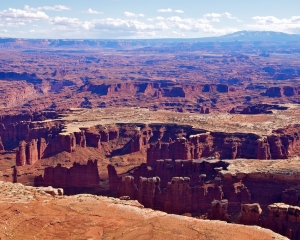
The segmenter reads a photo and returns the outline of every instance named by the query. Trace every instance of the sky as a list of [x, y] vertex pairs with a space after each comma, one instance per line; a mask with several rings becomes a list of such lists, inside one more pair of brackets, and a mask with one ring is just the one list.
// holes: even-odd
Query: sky
[[0, 0], [0, 37], [28, 38], [41, 39], [126, 39], [161, 38], [195, 38], [213, 36], [218, 36], [243, 30], [275, 31], [300, 34], [300, 0], [172, 0], [39, 0]]

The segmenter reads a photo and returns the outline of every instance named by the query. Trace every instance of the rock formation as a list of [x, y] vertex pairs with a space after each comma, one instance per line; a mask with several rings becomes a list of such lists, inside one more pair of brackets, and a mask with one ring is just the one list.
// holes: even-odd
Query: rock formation
[[25, 141], [21, 141], [19, 145], [19, 149], [17, 150], [16, 157], [16, 165], [19, 166], [23, 166], [25, 165], [27, 161], [26, 148], [27, 145]]
[[2, 142], [1, 135], [0, 137], [0, 151], [6, 150], [4, 148], [4, 146]]
[[284, 190], [282, 194], [282, 202], [286, 204], [296, 206], [300, 206], [300, 187], [298, 186], [299, 187], [295, 187], [289, 188]]
[[[220, 169], [226, 168], [225, 162], [211, 162], [186, 160], [177, 160], [174, 162], [171, 160], [158, 160], [154, 169], [148, 168], [146, 164], [142, 164], [141, 166], [136, 168], [125, 176], [121, 177], [117, 175], [113, 166], [108, 166], [110, 189], [117, 190], [117, 197], [128, 196], [132, 199], [135, 199], [147, 207], [149, 207], [172, 213], [180, 214], [187, 213], [204, 212], [211, 207], [211, 201], [218, 200], [229, 199], [230, 207], [234, 209], [242, 203], [250, 203], [251, 196], [246, 186], [242, 184], [239, 180], [233, 181], [223, 181], [219, 176]], [[205, 182], [205, 178], [212, 180]]]
[[288, 97], [297, 96], [299, 93], [299, 87], [288, 86], [285, 86], [281, 87], [271, 87], [266, 90], [265, 95], [271, 97], [284, 97], [282, 96]]
[[262, 224], [263, 227], [270, 229], [273, 231], [288, 237], [290, 239], [294, 240], [298, 240], [300, 236], [300, 208], [296, 206], [292, 206], [281, 203], [275, 203], [273, 204], [268, 206], [268, 210], [269, 212], [268, 217]]
[[192, 129], [185, 132], [179, 131], [169, 130], [169, 126], [161, 126], [162, 129], [166, 128], [165, 130], [158, 132], [154, 128], [158, 126], [149, 125], [153, 130], [151, 141], [147, 150], [147, 165], [154, 165], [158, 159], [198, 159], [204, 157], [209, 157], [217, 153], [220, 159], [234, 159], [238, 158], [255, 159], [287, 159], [289, 154], [299, 151], [296, 143], [300, 140], [298, 136], [300, 130], [299, 126], [292, 126], [284, 130], [278, 130], [266, 137], [261, 137], [256, 134], [212, 132], [203, 132], [203, 130]]
[[[256, 172], [243, 173], [239, 172], [234, 174], [226, 170], [230, 161], [173, 160], [168, 159], [166, 160], [158, 160], [156, 164], [150, 167], [146, 164], [142, 164], [126, 173], [118, 176], [113, 166], [109, 165], [109, 181], [117, 192], [117, 196], [127, 196], [138, 201], [148, 207], [171, 213], [181, 214], [188, 213], [194, 215], [199, 215], [208, 213], [208, 218], [240, 223], [247, 225], [255, 225], [265, 227], [284, 235], [292, 239], [298, 240], [300, 223], [297, 219], [300, 211], [295, 205], [299, 204], [299, 191], [298, 187], [299, 176], [292, 173], [288, 177], [283, 174]], [[294, 205], [286, 207], [288, 205], [272, 203], [282, 201]]]
[[40, 176], [36, 177], [35, 182], [35, 186], [51, 186], [55, 188], [73, 189], [80, 188], [94, 188], [99, 186], [100, 179], [97, 164], [97, 160], [93, 161], [89, 160], [86, 165], [81, 165], [75, 162], [71, 168], [62, 167], [60, 163], [55, 167], [47, 167], [44, 171], [44, 176]]
[[46, 187], [37, 187], [36, 190], [38, 191], [42, 191], [53, 196], [63, 196], [64, 192], [62, 188], [54, 188], [50, 186]]
[[213, 200], [211, 206], [210, 212], [208, 214], [208, 218], [212, 220], [230, 221], [230, 217], [227, 210], [228, 204], [228, 200], [224, 199], [220, 201], [216, 200]]
[[76, 142], [76, 144], [82, 147], [82, 148], [86, 148], [86, 140], [85, 129], [81, 129], [81, 132], [75, 132]]
[[[25, 139], [28, 146], [27, 164], [33, 164], [36, 160], [36, 155], [38, 159], [65, 151], [70, 153], [76, 150], [76, 145], [85, 148], [86, 146], [101, 149], [106, 155], [127, 154], [136, 152], [140, 152], [146, 157], [148, 165], [153, 166], [160, 159], [181, 159], [185, 160], [190, 159], [210, 158], [221, 159], [234, 159], [238, 158], [253, 159], [287, 159], [291, 155], [295, 155], [300, 154], [299, 140], [300, 128], [297, 124], [282, 129], [274, 130], [272, 134], [265, 136], [249, 133], [208, 132], [202, 129], [193, 128], [189, 125], [167, 124], [139, 124], [133, 125], [127, 124], [105, 127], [101, 125], [89, 128], [83, 128], [78, 131], [66, 133], [62, 131], [63, 125], [54, 121], [48, 122], [20, 123], [16, 125], [11, 123], [5, 126], [0, 124], [0, 136], [2, 136], [3, 145], [5, 148], [5, 143], [15, 142], [19, 139]], [[36, 145], [38, 154], [36, 154]]]
[[26, 162], [28, 165], [32, 165], [39, 159], [38, 148], [38, 143], [37, 145], [38, 141], [34, 139], [32, 140], [27, 144], [26, 149]]
[[27, 164], [29, 165], [33, 165], [34, 163], [42, 158], [46, 149], [47, 144], [46, 143], [44, 138], [37, 140], [38, 139], [33, 139], [29, 142], [27, 144], [24, 140], [19, 143], [19, 147], [16, 153], [16, 165], [19, 166], [23, 166]]
[[117, 191], [118, 190], [119, 184], [121, 181], [121, 177], [118, 177], [117, 173], [114, 167], [110, 164], [107, 167], [108, 171], [109, 183], [109, 190], [113, 192]]
[[271, 104], [255, 104], [255, 105], [244, 107], [243, 106], [239, 107], [232, 108], [229, 112], [229, 113], [234, 114], [272, 114], [272, 110], [287, 110], [288, 108], [283, 106]]
[[261, 213], [262, 215], [262, 210], [259, 204], [255, 203], [253, 204], [242, 204], [241, 207], [241, 216], [239, 221], [241, 224], [248, 225], [259, 225], [259, 220]]

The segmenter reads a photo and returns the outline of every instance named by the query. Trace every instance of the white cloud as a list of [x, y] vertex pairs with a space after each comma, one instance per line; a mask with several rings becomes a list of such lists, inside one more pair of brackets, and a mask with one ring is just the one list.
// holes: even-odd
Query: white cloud
[[186, 35], [184, 34], [176, 31], [172, 31], [172, 34], [182, 37], [184, 37]]
[[29, 12], [24, 10], [18, 9], [8, 8], [10, 9], [6, 10], [0, 11], [0, 18], [8, 20], [17, 19], [29, 20], [33, 20], [48, 19], [49, 17], [43, 12], [39, 11], [33, 12]]
[[2, 25], [9, 27], [18, 27], [26, 25], [25, 23], [29, 23], [33, 21], [41, 20], [45, 20], [50, 19], [48, 15], [41, 11], [37, 11], [33, 12], [34, 11], [28, 11], [20, 9], [9, 8], [9, 9], [1, 11], [0, 12], [0, 21]]
[[158, 9], [157, 12], [164, 13], [169, 12], [169, 13], [174, 11], [170, 8], [166, 8], [168, 9]]
[[159, 16], [158, 16], [154, 18], [147, 18], [147, 21], [152, 21], [150, 22], [157, 20], [162, 21], [166, 18]]
[[131, 12], [126, 12], [128, 11], [124, 12], [123, 16], [124, 15], [126, 17], [145, 17], [145, 15], [141, 13], [140, 14], [136, 14]]
[[94, 10], [90, 8], [88, 10], [84, 11], [82, 11], [82, 13], [93, 14], [103, 14], [103, 12], [101, 12]]
[[80, 28], [89, 29], [90, 27], [90, 22], [85, 22], [81, 21], [77, 18], [58, 17], [57, 17], [56, 17], [49, 19], [49, 23], [53, 25], [64, 26], [64, 27], [75, 28], [79, 29]]
[[164, 13], [169, 13], [173, 12], [180, 13], [181, 14], [185, 12], [183, 10], [179, 10], [178, 8], [178, 10], [174, 10], [170, 8], [165, 8], [167, 9], [158, 9], [157, 12]]
[[29, 11], [39, 11], [43, 10], [50, 11], [61, 11], [70, 10], [72, 9], [68, 7], [63, 5], [48, 6], [44, 6], [35, 8], [31, 8], [27, 5], [25, 5], [24, 8], [24, 10]]
[[221, 18], [222, 16], [222, 14], [216, 13], [208, 13], [204, 15], [204, 18], [211, 18], [209, 17], [214, 18]]
[[222, 14], [223, 16], [227, 18], [232, 20], [236, 20], [238, 22], [244, 22], [242, 21], [238, 18], [237, 17], [233, 17], [231, 13], [226, 12]]
[[[239, 30], [235, 28], [225, 27], [216, 27], [215, 23], [224, 19], [239, 20], [228, 13], [207, 13], [201, 18], [186, 18], [178, 13], [185, 13], [181, 10], [174, 10], [170, 8], [164, 9], [158, 9], [157, 11], [163, 13], [165, 12], [174, 13], [175, 16], [166, 17], [158, 16], [146, 19], [144, 14], [140, 13], [135, 13], [126, 11], [123, 18], [101, 18], [85, 21], [78, 17], [72, 18], [61, 16], [50, 17], [40, 9], [57, 9], [67, 9], [62, 5], [57, 5], [53, 7], [47, 7], [31, 8], [25, 5], [24, 9], [11, 9], [0, 11], [0, 25], [2, 28], [9, 27], [18, 27], [20, 28], [28, 23], [35, 21], [42, 21], [41, 23], [49, 25], [39, 30], [35, 26], [40, 24], [35, 22], [31, 24], [26, 28], [20, 29], [19, 33], [23, 32], [24, 36], [30, 33], [34, 36], [45, 37], [58, 37], [69, 38], [73, 37], [88, 38], [92, 37], [99, 38], [131, 38], [154, 37], [161, 37], [188, 36], [199, 37], [205, 35], [219, 35], [233, 32]], [[90, 8], [84, 13], [95, 14], [101, 14]], [[255, 21], [259, 22], [268, 21], [265, 19], [260, 19], [258, 16]], [[297, 22], [300, 18], [294, 17], [290, 21]]]
[[254, 30], [275, 31], [289, 33], [300, 33], [300, 16], [293, 16], [289, 18], [283, 18], [281, 19], [274, 16], [256, 16], [252, 19], [256, 22], [253, 24], [249, 24], [245, 25], [248, 29], [253, 30]]
[[136, 20], [128, 20], [109, 18], [105, 18], [107, 19], [102, 19], [94, 20], [93, 23], [94, 27], [98, 29], [107, 30], [113, 30], [111, 29], [126, 31], [136, 31], [155, 30], [162, 30], [162, 28], [158, 26], [160, 25], [151, 24], [147, 24], [143, 22]]
[[204, 18], [211, 22], [218, 22], [222, 21], [220, 19], [224, 17], [228, 19], [237, 21], [238, 22], [242, 22], [239, 18], [232, 16], [232, 14], [228, 12], [223, 12], [225, 13], [208, 13], [203, 15]]

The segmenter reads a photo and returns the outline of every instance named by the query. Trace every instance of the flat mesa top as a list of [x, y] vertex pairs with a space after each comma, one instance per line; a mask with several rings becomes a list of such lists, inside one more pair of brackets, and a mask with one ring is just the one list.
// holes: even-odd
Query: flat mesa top
[[196, 128], [200, 128], [209, 131], [225, 132], [232, 133], [236, 132], [245, 133], [254, 133], [262, 136], [270, 134], [274, 130], [295, 124], [300, 124], [300, 105], [285, 104], [289, 107], [287, 110], [273, 110], [273, 114], [259, 114], [255, 115], [237, 114], [222, 113], [214, 114], [180, 113], [163, 110], [153, 111], [142, 108], [115, 108], [93, 109], [78, 109], [71, 111], [63, 116], [60, 120], [72, 121], [66, 125], [62, 134], [67, 134], [73, 132], [79, 132], [81, 127], [90, 127], [98, 125], [113, 125], [119, 123], [141, 123], [145, 124], [156, 123], [173, 123], [185, 125], [190, 125]]

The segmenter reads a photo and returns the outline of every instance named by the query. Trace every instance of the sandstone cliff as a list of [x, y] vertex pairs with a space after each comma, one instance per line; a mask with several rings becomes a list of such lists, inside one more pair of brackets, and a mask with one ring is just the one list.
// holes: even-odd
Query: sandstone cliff
[[187, 212], [205, 212], [210, 208], [212, 200], [218, 200], [229, 199], [229, 203], [236, 212], [235, 206], [244, 203], [250, 203], [251, 199], [251, 195], [248, 190], [239, 180], [233, 181], [229, 181], [222, 183], [219, 174], [219, 169], [226, 169], [226, 164], [222, 162], [189, 161], [177, 160], [174, 162], [171, 160], [158, 160], [154, 169], [148, 168], [145, 163], [131, 171], [128, 175], [121, 178], [116, 174], [114, 168], [110, 165], [108, 168], [110, 188], [118, 191], [116, 196], [128, 196], [132, 199], [136, 199], [145, 206], [171, 213], [181, 214]]
[[47, 167], [44, 171], [44, 176], [39, 176], [35, 178], [35, 186], [51, 186], [57, 188], [71, 189], [76, 188], [94, 188], [99, 186], [100, 179], [97, 164], [97, 160], [93, 161], [89, 160], [86, 165], [81, 165], [75, 162], [71, 168], [62, 167], [60, 163], [55, 167]]

